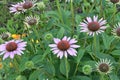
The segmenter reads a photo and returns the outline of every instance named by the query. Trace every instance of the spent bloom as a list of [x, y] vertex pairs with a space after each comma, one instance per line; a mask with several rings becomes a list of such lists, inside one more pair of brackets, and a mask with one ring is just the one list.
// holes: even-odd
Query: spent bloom
[[106, 25], [106, 20], [102, 20], [104, 19], [102, 17], [99, 21], [98, 18], [98, 16], [94, 16], [93, 19], [89, 17], [85, 18], [87, 19], [85, 20], [82, 22], [81, 22], [79, 26], [81, 26], [81, 31], [79, 32], [85, 32], [89, 35], [90, 35], [94, 36], [95, 34], [98, 35], [100, 33], [104, 32], [104, 31], [106, 28], [105, 23]]
[[117, 24], [116, 24], [112, 30], [112, 34], [117, 38], [120, 38], [120, 23], [119, 23]]
[[76, 56], [77, 50], [76, 52], [75, 48], [79, 48], [80, 46], [75, 44], [77, 41], [74, 39], [72, 39], [69, 37], [64, 36], [62, 40], [58, 39], [59, 38], [54, 38], [54, 40], [55, 44], [50, 44], [49, 46], [53, 49], [51, 49], [55, 55], [56, 53], [58, 58], [59, 56], [60, 58], [61, 59], [64, 55], [67, 59], [67, 56], [68, 54], [72, 56]]
[[29, 9], [35, 6], [35, 4], [37, 0], [23, 0], [23, 8], [25, 9]]
[[114, 4], [119, 2], [119, 0], [110, 0], [113, 4], [114, 2]]
[[28, 29], [30, 26], [37, 25], [39, 22], [39, 17], [37, 16], [27, 16], [24, 21], [24, 24], [27, 25]]
[[13, 6], [9, 8], [10, 12], [10, 13], [14, 13], [17, 14], [25, 12], [25, 9], [23, 7], [23, 3], [21, 2], [16, 4], [10, 5]]
[[105, 59], [100, 59], [100, 61], [95, 64], [96, 67], [98, 72], [101, 74], [106, 74], [111, 73], [112, 69], [113, 69], [112, 64], [110, 61], [111, 60]]
[[15, 54], [20, 55], [21, 55], [21, 52], [22, 54], [24, 49], [25, 51], [26, 43], [28, 43], [23, 41], [23, 40], [11, 40], [7, 42], [5, 42], [5, 43], [0, 45], [0, 55], [3, 55], [4, 53], [3, 60], [9, 57], [12, 59], [14, 58]]

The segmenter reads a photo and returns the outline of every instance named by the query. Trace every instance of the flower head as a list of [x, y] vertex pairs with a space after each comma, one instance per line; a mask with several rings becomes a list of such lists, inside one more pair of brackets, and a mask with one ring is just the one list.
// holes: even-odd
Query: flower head
[[14, 13], [17, 14], [25, 12], [25, 9], [23, 7], [23, 3], [21, 2], [22, 3], [18, 3], [14, 5], [11, 5], [13, 6], [8, 9], [10, 9], [10, 13]]
[[114, 2], [114, 4], [119, 2], [119, 0], [110, 0], [113, 4]]
[[67, 59], [67, 54], [71, 55], [72, 56], [76, 56], [77, 50], [76, 52], [75, 48], [79, 48], [80, 46], [79, 45], [75, 45], [76, 42], [78, 42], [74, 39], [69, 38], [71, 37], [65, 37], [67, 36], [63, 37], [63, 39], [61, 40], [57, 38], [54, 38], [54, 40], [55, 44], [50, 44], [49, 46], [53, 49], [51, 49], [55, 55], [56, 53], [58, 58], [59, 56], [60, 58], [61, 59], [64, 55]]
[[5, 42], [5, 43], [0, 45], [0, 55], [4, 54], [3, 59], [3, 60], [9, 57], [9, 55], [11, 59], [13, 59], [15, 54], [20, 55], [21, 55], [21, 52], [22, 54], [24, 49], [25, 51], [26, 43], [28, 43], [21, 40], [11, 40], [7, 42]]
[[35, 6], [35, 2], [38, 0], [23, 0], [23, 8], [25, 9], [29, 9]]
[[101, 74], [106, 74], [111, 73], [112, 69], [113, 69], [112, 64], [110, 61], [111, 60], [105, 59], [101, 59], [100, 61], [96, 63], [96, 67], [98, 72]]
[[104, 19], [102, 17], [99, 21], [98, 18], [98, 16], [94, 16], [92, 21], [92, 18], [88, 17], [87, 16], [86, 20], [83, 21], [85, 22], [81, 22], [79, 26], [81, 26], [81, 31], [79, 32], [87, 32], [88, 35], [90, 35], [94, 36], [96, 33], [98, 36], [99, 33], [104, 32], [104, 31], [106, 28], [106, 26], [103, 26], [106, 24], [106, 20], [102, 20]]
[[112, 33], [116, 38], [120, 38], [120, 23], [118, 24], [116, 24], [116, 27], [115, 25], [112, 31]]
[[92, 67], [89, 65], [84, 65], [82, 68], [83, 73], [87, 75], [89, 75], [92, 71]]
[[26, 27], [29, 27], [33, 25], [37, 25], [39, 21], [39, 17], [37, 16], [27, 16], [25, 19], [24, 23], [28, 26]]
[[7, 32], [5, 32], [1, 34], [0, 37], [4, 40], [8, 39], [11, 35], [11, 33]]

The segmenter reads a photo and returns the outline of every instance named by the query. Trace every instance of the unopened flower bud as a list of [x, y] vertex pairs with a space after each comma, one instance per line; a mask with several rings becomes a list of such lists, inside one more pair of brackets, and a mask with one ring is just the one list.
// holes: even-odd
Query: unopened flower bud
[[84, 65], [82, 69], [83, 73], [87, 75], [89, 75], [92, 71], [92, 67], [89, 65]]

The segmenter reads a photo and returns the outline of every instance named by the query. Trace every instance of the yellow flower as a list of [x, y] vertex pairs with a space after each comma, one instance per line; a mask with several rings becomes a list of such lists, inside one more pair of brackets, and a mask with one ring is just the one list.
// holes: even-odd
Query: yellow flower
[[0, 69], [4, 68], [3, 67], [3, 65], [1, 61], [0, 63]]
[[12, 34], [12, 36], [10, 36], [14, 39], [20, 39], [20, 36], [22, 35], [16, 34]]
[[13, 67], [13, 63], [11, 62], [10, 61], [9, 66], [12, 68]]

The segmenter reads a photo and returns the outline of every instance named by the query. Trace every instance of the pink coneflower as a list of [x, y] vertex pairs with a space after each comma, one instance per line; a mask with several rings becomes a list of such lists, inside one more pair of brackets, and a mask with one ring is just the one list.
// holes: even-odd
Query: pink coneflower
[[23, 0], [23, 7], [24, 9], [28, 9], [34, 7], [35, 6], [35, 2], [38, 0]]
[[25, 10], [23, 7], [23, 3], [21, 2], [22, 3], [18, 3], [14, 5], [11, 5], [13, 6], [8, 9], [10, 9], [10, 13], [13, 13], [18, 14], [26, 11]]
[[20, 55], [22, 55], [20, 54], [24, 52], [21, 50], [25, 50], [26, 44], [28, 42], [25, 42], [21, 40], [12, 40], [5, 43], [6, 44], [1, 44], [0, 47], [0, 55], [4, 54], [3, 59], [3, 60], [9, 57], [9, 55], [11, 59], [13, 59], [15, 54]]
[[83, 21], [85, 22], [81, 22], [79, 26], [81, 26], [81, 31], [79, 32], [87, 32], [88, 35], [90, 35], [94, 36], [95, 34], [98, 35], [100, 33], [104, 32], [104, 31], [106, 28], [105, 23], [106, 25], [106, 20], [102, 20], [104, 19], [102, 17], [99, 21], [98, 18], [98, 16], [94, 16], [92, 21], [92, 18], [88, 17], [87, 16], [86, 20]]
[[76, 41], [77, 42], [75, 39], [71, 39], [69, 36], [68, 39], [65, 35], [65, 38], [64, 36], [62, 40], [61, 40], [57, 38], [54, 38], [54, 40], [55, 44], [50, 44], [49, 46], [53, 49], [51, 49], [55, 55], [56, 53], [58, 58], [59, 56], [60, 58], [61, 59], [64, 55], [67, 59], [67, 54], [71, 55], [72, 56], [76, 56], [77, 50], [76, 52], [75, 48], [79, 48], [80, 46], [79, 45], [75, 45]]

